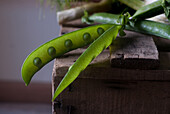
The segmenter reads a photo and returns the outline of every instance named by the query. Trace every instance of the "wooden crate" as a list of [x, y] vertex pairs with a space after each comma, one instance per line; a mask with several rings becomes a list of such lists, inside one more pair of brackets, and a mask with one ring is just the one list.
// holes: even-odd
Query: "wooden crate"
[[[154, 46], [152, 38], [149, 44], [145, 42], [143, 47], [146, 47], [146, 49], [142, 49], [133, 45], [133, 48], [142, 50], [144, 51], [135, 51], [136, 54], [126, 52], [127, 48], [132, 48], [131, 45], [129, 46], [121, 44], [116, 46], [120, 48], [112, 48], [112, 52], [111, 57], [108, 49], [103, 51], [79, 76], [70, 86], [61, 93], [53, 103], [53, 113], [56, 114], [170, 114], [170, 73], [168, 64], [170, 63], [169, 52], [159, 52], [159, 54]], [[54, 91], [63, 77], [66, 73], [68, 69], [75, 61], [85, 49], [78, 49], [64, 55], [64, 56], [55, 60], [53, 71], [52, 90], [52, 94], [54, 94]], [[61, 33], [66, 33], [80, 28], [75, 23], [73, 27], [68, 27], [66, 23], [61, 30]], [[141, 36], [141, 34], [134, 35], [135, 37], [139, 36], [148, 39], [146, 36]], [[133, 39], [132, 39], [127, 41], [132, 43]], [[116, 63], [120, 65], [113, 66]], [[141, 43], [141, 40], [136, 42]], [[122, 63], [127, 65], [121, 65]], [[125, 68], [121, 66], [126, 66]], [[116, 42], [120, 42], [119, 40]], [[118, 53], [123, 52], [120, 54]], [[114, 60], [111, 62], [109, 61]]]

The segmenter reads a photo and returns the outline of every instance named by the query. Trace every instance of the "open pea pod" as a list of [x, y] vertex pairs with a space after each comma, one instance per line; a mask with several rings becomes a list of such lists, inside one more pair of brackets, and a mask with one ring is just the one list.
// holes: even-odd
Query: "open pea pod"
[[67, 73], [60, 83], [55, 92], [53, 98], [54, 101], [56, 97], [71, 83], [75, 80], [80, 73], [80, 72], [84, 70], [93, 59], [100, 54], [103, 50], [109, 46], [116, 37], [118, 33], [121, 28], [121, 26], [114, 26], [110, 28], [106, 31], [100, 36], [99, 37], [99, 38], [92, 43], [86, 50], [76, 61], [69, 69]]
[[112, 26], [114, 26], [111, 24], [100, 24], [102, 25], [97, 25], [84, 28], [67, 34], [63, 35], [48, 42], [42, 45], [35, 50], [27, 57], [22, 66], [21, 72], [23, 80], [27, 86], [30, 82], [34, 74], [39, 71], [42, 67], [55, 58], [60, 56], [67, 52], [71, 51], [71, 50], [85, 46], [91, 43], [101, 35], [101, 34]]

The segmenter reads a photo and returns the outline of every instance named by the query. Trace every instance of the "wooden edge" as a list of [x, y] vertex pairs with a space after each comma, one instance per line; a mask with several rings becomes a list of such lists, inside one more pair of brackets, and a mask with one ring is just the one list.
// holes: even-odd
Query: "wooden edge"
[[[163, 81], [170, 80], [170, 76], [169, 78], [170, 72], [170, 65], [169, 67], [170, 61], [170, 57], [169, 59], [170, 53], [160, 53], [160, 66], [158, 69], [152, 70], [145, 70], [133, 69], [119, 68], [115, 67], [113, 68], [109, 62], [109, 50], [104, 50], [98, 57], [94, 59], [92, 63], [80, 74], [79, 78], [83, 78], [102, 79], [106, 79], [125, 80], [153, 80], [157, 81], [161, 80]], [[75, 50], [67, 54], [60, 58], [57, 58], [54, 63], [53, 72], [53, 81], [55, 81], [55, 78], [59, 77], [63, 77], [66, 73], [68, 69], [80, 55], [83, 50], [85, 49], [77, 49], [79, 50]], [[95, 74], [100, 74], [96, 76]]]
[[118, 36], [116, 40], [114, 40], [111, 46], [111, 51], [112, 51], [110, 60], [111, 62], [111, 66], [121, 68], [140, 69], [157, 69], [159, 66], [159, 59], [158, 55], [159, 55], [158, 51], [152, 37], [147, 35], [144, 35], [139, 33], [128, 31], [124, 31], [126, 32], [126, 36], [124, 37], [120, 37]]

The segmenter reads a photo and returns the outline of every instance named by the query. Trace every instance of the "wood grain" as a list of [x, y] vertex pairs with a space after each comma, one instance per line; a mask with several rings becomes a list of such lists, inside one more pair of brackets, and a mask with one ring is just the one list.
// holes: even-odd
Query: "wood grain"
[[[86, 113], [93, 114], [126, 114], [153, 114], [157, 113], [164, 114], [170, 114], [169, 104], [170, 106], [170, 71], [166, 68], [170, 61], [169, 56], [164, 55], [170, 55], [170, 53], [160, 53], [160, 60], [161, 68], [153, 70], [126, 69], [122, 68], [115, 68], [111, 67], [109, 60], [109, 50], [105, 50], [88, 66], [70, 86], [65, 90], [61, 94], [53, 103], [53, 112], [57, 114], [68, 114], [66, 113], [75, 114], [88, 114]], [[67, 71], [70, 65], [74, 63], [75, 61], [85, 49], [77, 49], [55, 60], [53, 71], [53, 93], [56, 88], [63, 77]], [[161, 61], [162, 59], [165, 61]]]
[[151, 36], [144, 35], [142, 34], [129, 31], [126, 31], [126, 36], [122, 37], [117, 37], [117, 39], [112, 43], [111, 48], [112, 53], [111, 54], [111, 63], [112, 67], [128, 68], [139, 69], [154, 69], [159, 67], [159, 58], [158, 56], [159, 54], [155, 44]]
[[[56, 113], [57, 114], [112, 114], [169, 114], [170, 112], [170, 107], [169, 109], [170, 101], [170, 82], [168, 81], [163, 82], [155, 81], [133, 81], [111, 80], [104, 80], [98, 79], [100, 80], [90, 79], [83, 79], [79, 78], [58, 97], [57, 101], [54, 102], [54, 109]], [[57, 81], [58, 83], [61, 79], [59, 77]]]

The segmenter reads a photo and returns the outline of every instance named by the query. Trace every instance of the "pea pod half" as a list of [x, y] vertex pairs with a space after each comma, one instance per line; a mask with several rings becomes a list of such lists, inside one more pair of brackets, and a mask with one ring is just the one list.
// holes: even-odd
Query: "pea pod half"
[[84, 70], [91, 61], [97, 56], [106, 48], [109, 46], [116, 37], [118, 33], [118, 32], [121, 28], [121, 26], [114, 26], [112, 27], [106, 31], [96, 40], [90, 45], [87, 49], [76, 61], [70, 68], [67, 73], [63, 79], [60, 83], [55, 92], [53, 97], [53, 101], [69, 84], [75, 80], [80, 73], [80, 72]]
[[102, 25], [98, 25], [92, 26], [75, 31], [61, 36], [46, 43], [42, 45], [31, 53], [26, 59], [23, 64], [21, 71], [22, 77], [26, 85], [28, 85], [30, 82], [34, 74], [42, 68], [42, 67], [55, 58], [60, 56], [67, 52], [72, 50], [78, 48], [82, 47], [91, 43], [101, 35], [101, 34], [112, 26], [114, 26], [110, 24], [100, 24]]

